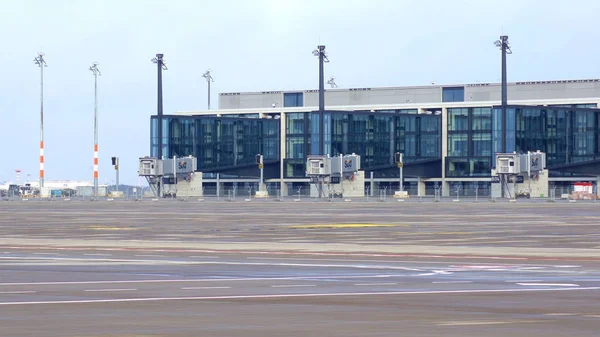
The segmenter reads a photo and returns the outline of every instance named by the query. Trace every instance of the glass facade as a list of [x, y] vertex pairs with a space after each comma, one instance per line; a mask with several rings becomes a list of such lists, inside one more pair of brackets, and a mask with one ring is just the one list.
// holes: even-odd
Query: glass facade
[[[280, 160], [279, 149], [279, 120], [268, 119], [238, 118], [229, 117], [225, 118], [198, 116], [163, 116], [163, 156], [167, 157], [191, 155], [197, 157], [199, 170], [221, 169], [254, 164], [256, 154], [262, 154], [265, 162], [274, 162]], [[158, 150], [157, 125], [157, 116], [151, 116], [151, 156], [157, 156]]]
[[[290, 113], [286, 115], [286, 159], [284, 163], [284, 176], [289, 178], [294, 177], [301, 178], [305, 177], [304, 164], [306, 154], [328, 154], [333, 157], [342, 154], [355, 153], [361, 155], [361, 167], [366, 170], [371, 170], [393, 166], [393, 153], [398, 152], [404, 153], [404, 162], [412, 162], [425, 159], [441, 158], [441, 115], [416, 114], [416, 110], [410, 110], [391, 110], [372, 112], [348, 112], [326, 111], [322, 117], [316, 112], [308, 113]], [[321, 144], [323, 138], [323, 152], [319, 151]], [[322, 125], [323, 133], [319, 132]]]
[[482, 108], [448, 108], [448, 125], [446, 171], [446, 177], [467, 177], [490, 176], [491, 172], [492, 158], [492, 108], [480, 107]]
[[[546, 153], [548, 166], [571, 164], [586, 161], [600, 159], [600, 109], [565, 107], [556, 106], [550, 107], [528, 106], [507, 106], [507, 128], [506, 143], [507, 152], [515, 151], [519, 153], [539, 150]], [[494, 107], [494, 114], [501, 114], [501, 107]]]
[[[254, 165], [256, 153], [263, 154], [265, 162], [276, 163], [285, 155], [283, 166], [284, 178], [305, 178], [305, 156], [327, 154], [331, 156], [354, 153], [361, 155], [361, 168], [367, 171], [386, 172], [396, 168], [392, 157], [395, 152], [403, 152], [405, 163], [424, 163], [441, 158], [442, 115], [431, 113], [418, 114], [416, 109], [392, 109], [376, 111], [326, 111], [322, 113], [311, 111], [285, 114], [285, 154], [280, 154], [281, 119], [259, 118], [257, 114], [217, 116], [164, 116], [162, 126], [158, 125], [157, 116], [152, 116], [150, 124], [151, 133], [150, 146], [152, 156], [158, 156], [158, 128], [162, 127], [164, 157], [193, 155], [198, 158], [198, 169], [207, 172]], [[569, 106], [524, 106], [508, 105], [504, 116], [500, 106], [447, 108], [447, 155], [444, 168], [447, 178], [489, 177], [498, 152], [514, 152], [541, 151], [546, 153], [548, 168], [600, 159], [600, 109]]]

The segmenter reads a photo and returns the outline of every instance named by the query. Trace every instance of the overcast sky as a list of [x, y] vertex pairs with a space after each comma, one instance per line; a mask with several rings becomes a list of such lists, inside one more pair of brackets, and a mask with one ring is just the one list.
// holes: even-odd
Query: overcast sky
[[213, 73], [213, 108], [220, 92], [271, 90], [312, 89], [317, 87], [317, 59], [310, 54], [318, 43], [325, 44], [331, 61], [326, 67], [326, 77], [335, 76], [339, 88], [414, 85], [487, 82], [500, 81], [500, 51], [492, 44], [503, 33], [509, 35], [514, 54], [508, 58], [509, 81], [600, 78], [597, 23], [600, 1], [590, 0], [365, 0], [178, 0], [164, 1], [142, 0], [65, 1], [0, 0], [0, 40], [3, 50], [0, 54], [0, 142], [2, 157], [0, 161], [0, 181], [15, 180], [15, 169], [22, 169], [22, 180], [38, 180], [40, 69], [32, 62], [38, 51], [45, 52], [48, 66], [45, 70], [45, 130], [46, 180], [91, 180], [93, 159], [93, 74], [87, 69], [96, 60], [102, 73], [99, 81], [100, 183], [115, 181], [109, 157], [119, 155], [121, 162], [121, 183], [137, 184], [137, 158], [149, 154], [149, 116], [156, 113], [156, 68], [150, 61], [157, 52], [164, 53], [169, 69], [164, 75], [164, 112], [206, 109], [206, 84], [201, 75], [209, 67]]

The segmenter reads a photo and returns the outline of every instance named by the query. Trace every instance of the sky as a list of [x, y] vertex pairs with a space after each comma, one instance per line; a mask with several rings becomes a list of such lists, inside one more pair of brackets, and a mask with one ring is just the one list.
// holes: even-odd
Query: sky
[[508, 59], [508, 80], [520, 81], [600, 78], [598, 63], [600, 32], [596, 25], [600, 2], [595, 0], [288, 0], [174, 0], [168, 1], [140, 0], [66, 1], [0, 0], [0, 43], [2, 47], [0, 74], [0, 181], [15, 181], [15, 169], [21, 169], [21, 181], [37, 181], [39, 174], [40, 70], [33, 61], [38, 52], [44, 52], [48, 67], [44, 69], [45, 180], [93, 180], [93, 158], [94, 78], [89, 66], [98, 61], [102, 75], [98, 80], [99, 112], [100, 183], [114, 183], [115, 176], [110, 157], [120, 157], [120, 183], [137, 184], [138, 157], [149, 155], [149, 116], [156, 113], [156, 66], [150, 62], [156, 53], [163, 53], [169, 69], [163, 73], [164, 112], [207, 110], [207, 85], [202, 75], [209, 68], [213, 75], [211, 106], [216, 108], [219, 92], [313, 89], [318, 87], [318, 63], [312, 52], [318, 44], [325, 44], [330, 61], [325, 68], [326, 79], [334, 75], [339, 88], [490, 82], [500, 81], [500, 51], [492, 44], [502, 35], [508, 35], [513, 52]]

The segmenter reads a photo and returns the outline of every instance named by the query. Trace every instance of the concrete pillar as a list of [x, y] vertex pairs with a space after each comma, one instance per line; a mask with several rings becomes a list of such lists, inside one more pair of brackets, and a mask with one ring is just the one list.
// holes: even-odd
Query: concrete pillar
[[288, 196], [289, 194], [288, 190], [288, 186], [286, 182], [285, 183], [283, 179], [280, 179], [280, 194], [283, 198], [283, 196]]
[[280, 114], [280, 148], [279, 152], [280, 166], [280, 171], [279, 175], [280, 181], [280, 196], [288, 196], [288, 187], [284, 180], [284, 161], [286, 154], [286, 115], [283, 111]]
[[444, 180], [442, 182], [442, 196], [446, 197], [450, 196], [450, 183]]
[[426, 196], [426, 186], [425, 182], [422, 181], [421, 178], [418, 178], [418, 195], [419, 197]]
[[369, 192], [371, 197], [375, 195], [374, 190], [375, 192], [376, 185], [374, 179], [374, 172], [370, 172], [370, 192]]
[[[448, 113], [447, 108], [442, 108], [442, 122], [441, 142], [442, 146], [441, 150], [442, 168], [442, 179], [446, 179], [446, 158], [448, 150], [448, 144], [447, 140], [448, 130]], [[445, 190], [447, 189], [443, 188]]]

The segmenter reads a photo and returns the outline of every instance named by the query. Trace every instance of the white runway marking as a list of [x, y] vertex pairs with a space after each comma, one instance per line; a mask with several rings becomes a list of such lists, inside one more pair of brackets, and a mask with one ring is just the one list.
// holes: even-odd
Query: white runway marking
[[[44, 258], [42, 257], [38, 258], [20, 257], [16, 258], [8, 257], [0, 257], [0, 259], [11, 260], [32, 260], [36, 261], [41, 260], [69, 261], [100, 262], [154, 263], [187, 265], [226, 265], [273, 266], [296, 267], [344, 268], [365, 269], [382, 269], [393, 270], [416, 271], [424, 271], [421, 269], [397, 266], [377, 265], [362, 265], [340, 264], [321, 264], [299, 263], [272, 263], [250, 262], [238, 262], [216, 261], [191, 261], [169, 260], [153, 260], [131, 259], [106, 258], [102, 259], [70, 258], [60, 258], [50, 257]], [[139, 257], [144, 256], [165, 257], [162, 255], [134, 255]]]
[[86, 292], [114, 292], [131, 291], [137, 291], [137, 289], [131, 288], [124, 288], [122, 289], [93, 289], [83, 290]]
[[397, 285], [397, 283], [358, 283], [353, 285], [357, 286], [384, 286]]
[[5, 292], [0, 292], [0, 294], [25, 294], [36, 293], [36, 291], [3, 291]]
[[140, 257], [165, 257], [165, 255], [151, 254], [137, 254], [139, 255], [135, 255], [133, 256]]
[[562, 283], [517, 283], [518, 285], [529, 286], [550, 286], [569, 287], [579, 287], [579, 285], [578, 284]]
[[317, 285], [273, 285], [270, 287], [275, 288], [280, 288], [297, 287], [314, 287]]
[[513, 281], [506, 281], [504, 282], [511, 283], [529, 283], [538, 282], [542, 282], [542, 280], [517, 280]]
[[532, 292], [548, 292], [569, 291], [600, 290], [600, 287], [589, 287], [587, 288], [569, 288], [547, 289], [505, 289], [475, 290], [428, 291], [412, 291], [384, 292], [328, 293], [288, 294], [241, 295], [212, 296], [182, 297], [163, 297], [141, 298], [106, 299], [94, 300], [62, 300], [40, 301], [4, 302], [0, 302], [0, 306], [21, 305], [60, 304], [81, 304], [104, 303], [167, 301], [194, 300], [211, 300], [248, 299], [288, 298], [317, 297], [331, 297], [354, 296], [374, 296], [381, 295], [385, 296], [402, 295], [463, 294], [490, 293], [509, 293]]
[[198, 279], [164, 279], [130, 280], [96, 281], [60, 281], [38, 282], [3, 283], [0, 283], [0, 286], [42, 285], [66, 285], [89, 284], [110, 284], [133, 283], [178, 283], [187, 282], [191, 283], [196, 282], [227, 282], [248, 281], [291, 280], [336, 279], [349, 279], [372, 278], [379, 278], [402, 277], [406, 275], [374, 274], [376, 275], [358, 275], [354, 276], [350, 275], [311, 276], [285, 277], [269, 277], [263, 278], [259, 277], [255, 278], [220, 278]]
[[213, 289], [229, 289], [232, 287], [224, 287], [219, 286], [215, 287], [182, 287], [181, 290], [196, 290]]
[[433, 284], [458, 284], [469, 283], [473, 283], [473, 281], [434, 281]]
[[548, 316], [572, 316], [576, 314], [573, 313], [548, 313], [544, 315]]
[[35, 252], [31, 254], [34, 255], [61, 255], [58, 253], [53, 253], [39, 252]]
[[441, 326], [465, 326], [486, 325], [490, 325], [511, 324], [528, 323], [532, 323], [547, 322], [543, 320], [514, 320], [512, 321], [453, 321], [436, 323], [436, 325]]
[[108, 254], [96, 253], [92, 253], [90, 254], [82, 254], [85, 256], [112, 256], [112, 254]]
[[189, 256], [189, 258], [202, 258], [213, 259], [217, 259], [221, 257], [218, 256]]

